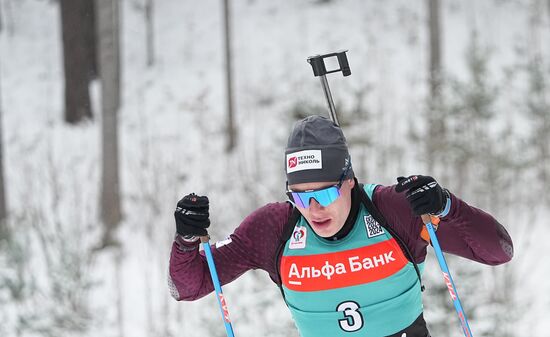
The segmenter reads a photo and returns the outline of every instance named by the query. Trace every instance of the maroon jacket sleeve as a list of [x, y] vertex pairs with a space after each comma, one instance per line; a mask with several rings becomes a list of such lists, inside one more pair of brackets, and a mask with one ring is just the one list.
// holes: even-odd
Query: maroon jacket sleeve
[[[260, 208], [248, 216], [230, 236], [230, 240], [226, 241], [217, 248], [212, 244], [212, 252], [219, 278], [222, 285], [231, 282], [250, 269], [262, 269], [267, 271], [273, 280], [277, 280], [276, 262], [275, 255], [278, 248], [284, 225], [286, 224], [291, 213], [292, 208], [289, 203], [272, 203]], [[172, 247], [169, 268], [169, 283], [172, 296], [177, 300], [195, 300], [204, 296], [214, 290], [204, 252], [198, 250], [199, 243], [186, 243], [177, 237]]]
[[[485, 264], [496, 265], [510, 261], [513, 256], [513, 243], [505, 228], [491, 215], [479, 209], [469, 205], [451, 193], [451, 207], [449, 213], [441, 219], [437, 232], [437, 237], [443, 251]], [[375, 190], [373, 197], [373, 202], [384, 216], [388, 222], [404, 240], [409, 247], [417, 262], [425, 261], [427, 243], [419, 236], [423, 225], [421, 218], [413, 214], [407, 201], [404, 193], [397, 193], [394, 186], [378, 186]]]

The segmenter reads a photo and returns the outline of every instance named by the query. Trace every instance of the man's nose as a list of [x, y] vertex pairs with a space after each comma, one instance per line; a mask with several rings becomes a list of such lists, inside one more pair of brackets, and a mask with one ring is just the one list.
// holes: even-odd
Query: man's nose
[[315, 198], [310, 198], [310, 210], [312, 211], [316, 211], [324, 209], [324, 207], [320, 204], [318, 202]]

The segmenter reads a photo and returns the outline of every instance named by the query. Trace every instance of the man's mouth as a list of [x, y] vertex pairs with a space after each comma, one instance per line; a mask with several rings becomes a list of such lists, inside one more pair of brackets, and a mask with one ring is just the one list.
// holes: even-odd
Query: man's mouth
[[312, 224], [317, 227], [320, 227], [325, 226], [329, 224], [331, 220], [329, 217], [328, 219], [314, 220], [312, 220]]

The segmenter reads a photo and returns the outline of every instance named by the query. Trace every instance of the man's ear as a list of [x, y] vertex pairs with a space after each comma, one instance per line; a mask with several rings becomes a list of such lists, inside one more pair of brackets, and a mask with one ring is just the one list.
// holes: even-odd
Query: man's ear
[[347, 180], [349, 180], [350, 188], [352, 189], [355, 185], [355, 179], [351, 178], [349, 179]]

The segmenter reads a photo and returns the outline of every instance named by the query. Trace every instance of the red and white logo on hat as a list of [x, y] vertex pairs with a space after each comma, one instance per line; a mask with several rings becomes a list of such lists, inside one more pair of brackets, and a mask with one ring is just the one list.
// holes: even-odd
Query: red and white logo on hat
[[288, 159], [288, 163], [287, 164], [288, 168], [294, 168], [297, 164], [297, 157], [293, 156], [295, 157], [292, 157]]
[[286, 169], [287, 173], [290, 173], [298, 171], [314, 169], [322, 169], [322, 155], [321, 150], [305, 150], [287, 154], [286, 159], [287, 165]]

